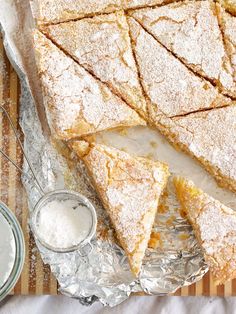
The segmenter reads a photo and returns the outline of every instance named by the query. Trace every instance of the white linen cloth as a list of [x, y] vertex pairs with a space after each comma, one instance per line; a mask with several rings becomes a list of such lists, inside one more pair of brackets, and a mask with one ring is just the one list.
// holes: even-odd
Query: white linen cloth
[[171, 297], [157, 297], [153, 296], [137, 297], [131, 297], [126, 301], [114, 308], [104, 307], [98, 302], [89, 307], [83, 306], [77, 300], [62, 296], [13, 296], [7, 298], [0, 303], [0, 314], [78, 314], [104, 314], [108, 313], [115, 314], [184, 314], [230, 314], [236, 313], [236, 297], [223, 298], [217, 297], [179, 297], [175, 296]]

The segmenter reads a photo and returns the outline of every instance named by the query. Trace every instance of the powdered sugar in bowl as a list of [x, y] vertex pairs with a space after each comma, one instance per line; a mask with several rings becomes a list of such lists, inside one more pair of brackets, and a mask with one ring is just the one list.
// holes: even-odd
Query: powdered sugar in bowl
[[91, 240], [94, 236], [96, 231], [97, 221], [96, 211], [88, 199], [78, 193], [65, 190], [57, 190], [43, 196], [36, 205], [31, 216], [30, 224], [35, 237], [45, 248], [55, 252], [71, 252], [77, 250], [83, 255], [89, 254], [90, 250], [92, 249]]
[[24, 264], [25, 252], [25, 246], [23, 233], [19, 224], [16, 218], [10, 210], [5, 204], [0, 201], [0, 301], [11, 291], [17, 282], [19, 278]]

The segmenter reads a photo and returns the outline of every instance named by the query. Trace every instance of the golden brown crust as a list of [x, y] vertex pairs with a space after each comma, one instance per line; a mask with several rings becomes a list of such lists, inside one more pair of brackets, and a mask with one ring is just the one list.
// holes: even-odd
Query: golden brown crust
[[218, 201], [208, 195], [194, 185], [193, 182], [182, 178], [176, 177], [174, 182], [179, 200], [185, 211], [189, 220], [192, 225], [199, 243], [203, 248], [205, 260], [209, 266], [214, 278], [214, 280], [218, 285], [236, 277], [236, 215], [235, 211], [227, 207]]
[[236, 4], [235, 0], [217, 0], [223, 8], [224, 8], [233, 15], [236, 16]]
[[104, 206], [108, 212], [119, 240], [128, 257], [132, 271], [136, 276], [139, 274], [143, 259], [148, 243], [158, 204], [159, 198], [166, 184], [167, 178], [169, 175], [167, 166], [162, 163], [143, 158], [133, 157], [128, 154], [113, 148], [102, 145], [91, 143], [84, 151], [85, 143], [75, 142], [71, 145], [75, 151], [85, 163], [92, 179], [95, 187], [102, 201]]

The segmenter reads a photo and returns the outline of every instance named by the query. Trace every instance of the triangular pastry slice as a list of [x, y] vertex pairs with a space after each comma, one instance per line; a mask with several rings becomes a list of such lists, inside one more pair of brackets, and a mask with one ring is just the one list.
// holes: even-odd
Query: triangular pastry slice
[[132, 18], [128, 18], [133, 48], [136, 58], [143, 86], [150, 101], [148, 110], [149, 114], [149, 118], [156, 126], [161, 115], [169, 117], [186, 114], [193, 111], [207, 109], [225, 105], [231, 103], [231, 100], [223, 96], [206, 80], [195, 75], [181, 62], [177, 59], [140, 26], [141, 25]]
[[145, 123], [138, 115], [135, 111], [130, 108], [127, 104], [109, 90], [104, 84], [97, 80], [83, 68], [66, 55], [41, 33], [35, 30], [34, 37], [34, 44], [36, 56], [36, 61], [41, 82], [44, 99], [44, 103], [50, 127], [55, 136], [62, 139], [67, 139], [97, 132], [102, 130], [123, 127], [132, 126]]
[[120, 150], [99, 144], [89, 144], [83, 141], [79, 141], [72, 144], [74, 150], [84, 162], [93, 181], [95, 187], [105, 208], [109, 215], [116, 232], [118, 238], [128, 258], [132, 272], [137, 276], [139, 274], [150, 236], [155, 217], [160, 196], [166, 184], [169, 174], [167, 166], [160, 162], [155, 162], [145, 158], [134, 157]]
[[152, 8], [146, 8], [131, 12], [131, 15], [136, 19], [162, 44], [179, 58], [192, 70], [208, 79], [219, 87], [225, 94], [236, 97], [236, 81], [233, 80], [232, 70], [229, 58], [224, 48], [224, 42], [218, 22], [216, 4], [212, 1], [204, 1], [183, 1], [179, 3], [172, 3], [164, 6]]
[[224, 205], [195, 186], [193, 182], [182, 178], [176, 177], [174, 182], [179, 200], [193, 228], [198, 241], [203, 250], [206, 263], [208, 264], [213, 276], [215, 282], [218, 284], [224, 283], [229, 280], [236, 278], [236, 212], [230, 208]]
[[68, 22], [55, 25], [50, 25], [42, 30], [49, 38], [75, 59], [81, 65], [86, 69], [91, 72], [100, 80], [108, 85], [110, 89], [121, 97], [132, 107], [140, 112], [145, 116], [146, 112], [146, 103], [139, 80], [135, 62], [131, 47], [129, 35], [129, 28], [124, 13], [120, 11], [115, 13], [96, 16], [92, 18], [86, 18], [81, 20]]
[[170, 141], [175, 145], [188, 153], [199, 161], [215, 178], [220, 185], [232, 190], [236, 192], [236, 109], [236, 105], [222, 108], [213, 109], [209, 111], [194, 113], [181, 117], [170, 119], [163, 119], [160, 123], [159, 128]]

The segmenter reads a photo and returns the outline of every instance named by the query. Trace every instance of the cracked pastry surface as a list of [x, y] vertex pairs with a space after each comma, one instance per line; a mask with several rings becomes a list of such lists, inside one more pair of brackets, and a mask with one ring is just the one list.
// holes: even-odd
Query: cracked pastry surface
[[141, 25], [132, 18], [128, 18], [131, 32], [131, 36], [133, 47], [140, 73], [143, 86], [146, 93], [150, 100], [148, 107], [149, 119], [156, 125], [161, 115], [169, 117], [188, 113], [193, 111], [227, 105], [232, 102], [228, 98], [223, 96], [207, 81], [195, 75], [183, 64], [177, 59], [140, 26]]
[[174, 145], [181, 148], [199, 161], [206, 169], [211, 174], [212, 174], [220, 185], [232, 190], [232, 191], [236, 192], [236, 120], [236, 105], [223, 108], [218, 108], [203, 112], [193, 113], [186, 116], [169, 119], [162, 119], [159, 128]]
[[38, 70], [41, 81], [44, 103], [50, 127], [55, 136], [62, 139], [69, 139], [75, 137], [93, 133], [103, 130], [119, 127], [132, 126], [145, 123], [134, 110], [133, 110], [117, 96], [113, 94], [104, 84], [97, 80], [85, 70], [62, 52], [49, 40], [39, 31], [35, 31], [34, 38], [34, 43]]
[[195, 186], [193, 182], [183, 178], [175, 177], [174, 182], [178, 197], [183, 208], [187, 214], [187, 216], [194, 229], [197, 239], [203, 250], [205, 260], [209, 267], [213, 275], [214, 281], [219, 284], [235, 278], [236, 276], [236, 212], [230, 208], [224, 205]]
[[223, 39], [218, 22], [216, 4], [212, 1], [184, 1], [182, 2], [169, 4], [164, 6], [153, 8], [146, 8], [129, 13], [137, 20], [160, 42], [186, 64], [192, 70], [208, 79], [215, 84], [226, 94], [230, 96], [236, 97], [236, 82], [233, 78], [231, 63], [225, 50]]
[[150, 236], [151, 231], [154, 221], [160, 196], [166, 184], [169, 174], [167, 166], [160, 162], [155, 162], [145, 158], [134, 157], [120, 150], [99, 144], [89, 144], [83, 141], [76, 141], [71, 144], [74, 150], [85, 163], [92, 179], [95, 187], [109, 215], [116, 232], [118, 238], [128, 258], [132, 272], [137, 276], [139, 274]]
[[51, 25], [43, 29], [47, 36], [51, 39], [71, 56], [78, 61], [78, 63], [91, 72], [101, 81], [108, 84], [111, 89], [128, 103], [132, 107], [140, 112], [145, 116], [146, 112], [146, 104], [139, 81], [136, 66], [131, 47], [129, 35], [129, 28], [124, 13], [120, 11], [110, 14], [97, 16], [92, 18], [87, 18], [80, 20], [55, 25]]

